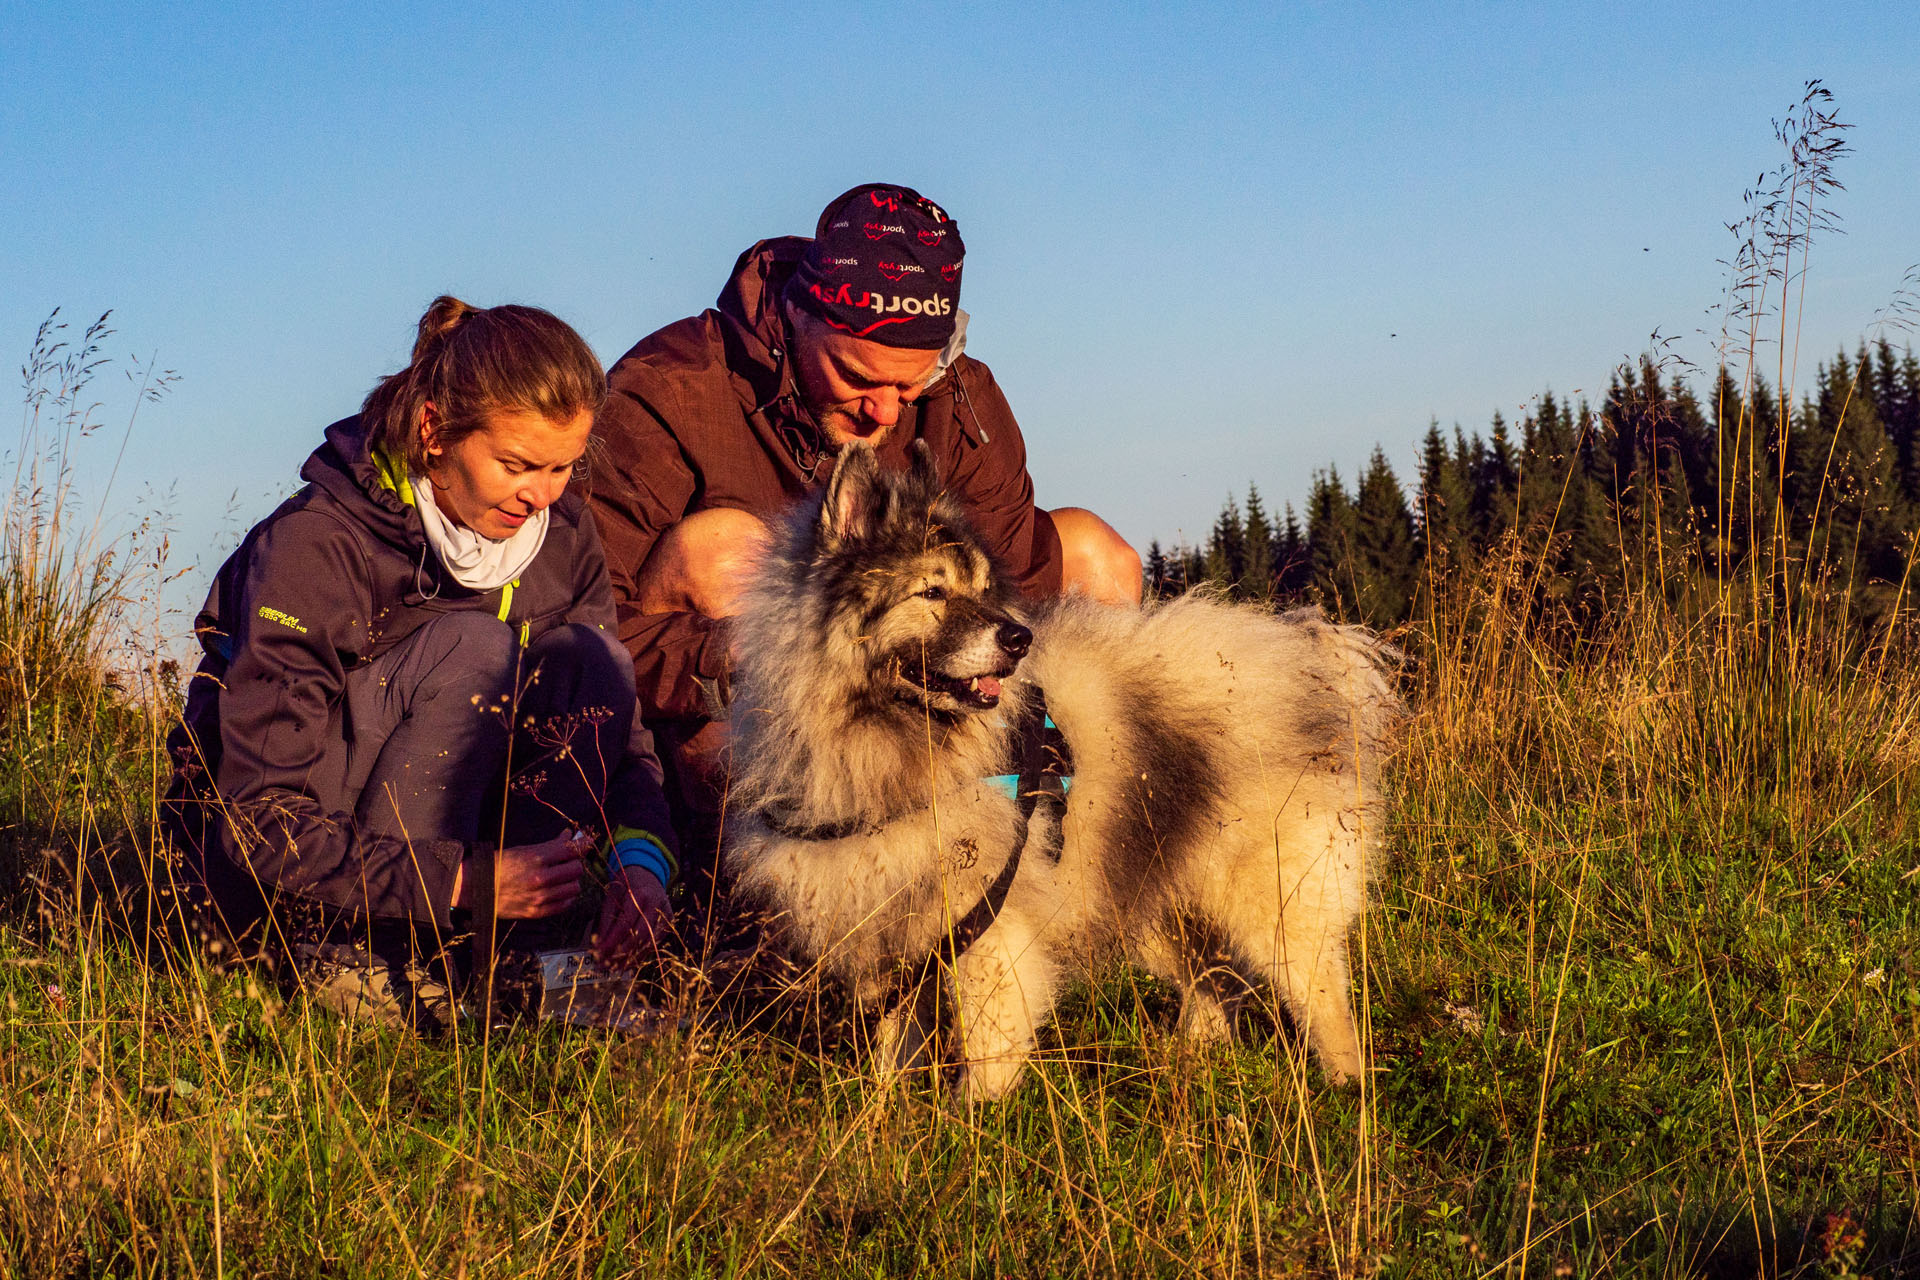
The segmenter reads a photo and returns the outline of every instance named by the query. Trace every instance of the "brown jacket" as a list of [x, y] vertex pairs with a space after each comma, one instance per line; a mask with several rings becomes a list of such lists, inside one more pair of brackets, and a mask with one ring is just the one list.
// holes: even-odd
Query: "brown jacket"
[[[689, 612], [641, 614], [635, 606], [635, 578], [661, 533], [694, 511], [725, 506], [768, 518], [825, 483], [835, 459], [797, 399], [787, 365], [787, 335], [778, 296], [809, 241], [790, 237], [760, 242], [742, 254], [714, 309], [664, 328], [639, 342], [611, 369], [611, 394], [597, 421], [598, 446], [592, 453], [591, 502], [605, 547], [622, 640], [634, 657], [641, 709], [648, 719], [697, 719], [712, 714], [725, 692], [726, 643], [714, 620]], [[1026, 595], [1057, 594], [1062, 574], [1058, 537], [1047, 514], [1035, 507], [1020, 430], [988, 367], [962, 354], [915, 404], [903, 407], [900, 426], [880, 453], [884, 464], [905, 468], [910, 441], [923, 438], [993, 555]]]

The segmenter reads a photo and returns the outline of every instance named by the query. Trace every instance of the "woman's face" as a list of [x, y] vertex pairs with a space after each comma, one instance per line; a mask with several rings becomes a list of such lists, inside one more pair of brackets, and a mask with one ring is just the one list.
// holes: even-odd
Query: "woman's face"
[[504, 540], [560, 497], [587, 447], [594, 415], [584, 411], [566, 423], [552, 421], [531, 410], [494, 411], [485, 418], [483, 426], [444, 449], [435, 444], [431, 407], [422, 428], [429, 480], [434, 484], [436, 503], [449, 520], [491, 540]]

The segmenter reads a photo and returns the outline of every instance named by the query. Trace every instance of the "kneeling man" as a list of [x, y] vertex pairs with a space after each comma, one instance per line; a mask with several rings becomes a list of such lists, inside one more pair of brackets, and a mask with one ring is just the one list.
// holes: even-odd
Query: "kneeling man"
[[828, 480], [839, 447], [854, 440], [874, 445], [884, 465], [905, 467], [911, 442], [925, 440], [949, 485], [1002, 567], [1030, 599], [1078, 589], [1111, 603], [1138, 603], [1141, 590], [1140, 557], [1110, 526], [1086, 509], [1036, 507], [1021, 432], [989, 369], [963, 353], [967, 315], [957, 307], [964, 248], [956, 224], [941, 208], [908, 188], [884, 184], [856, 187], [825, 208], [814, 236], [763, 240], [742, 253], [715, 308], [662, 329], [635, 345], [610, 372], [610, 394], [598, 418], [590, 493], [616, 595], [621, 638], [634, 658], [641, 712], [663, 741], [686, 852], [694, 864], [714, 862], [729, 690], [726, 623], [772, 517]]

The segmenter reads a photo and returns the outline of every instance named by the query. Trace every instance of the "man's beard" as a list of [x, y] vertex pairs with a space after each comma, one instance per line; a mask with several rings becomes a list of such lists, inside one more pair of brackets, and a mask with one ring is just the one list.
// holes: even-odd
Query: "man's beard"
[[899, 424], [899, 420], [888, 426], [876, 426], [860, 416], [837, 406], [822, 408], [807, 403], [806, 407], [824, 439], [830, 444], [836, 446], [856, 440], [879, 448], [888, 441]]

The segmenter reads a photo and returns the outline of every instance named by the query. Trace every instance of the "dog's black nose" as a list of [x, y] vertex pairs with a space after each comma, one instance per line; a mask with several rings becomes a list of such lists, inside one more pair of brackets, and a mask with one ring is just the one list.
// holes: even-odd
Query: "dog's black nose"
[[1026, 654], [1032, 642], [1032, 631], [1025, 626], [1014, 622], [1009, 622], [1000, 626], [997, 633], [997, 644], [1010, 657], [1018, 658]]

